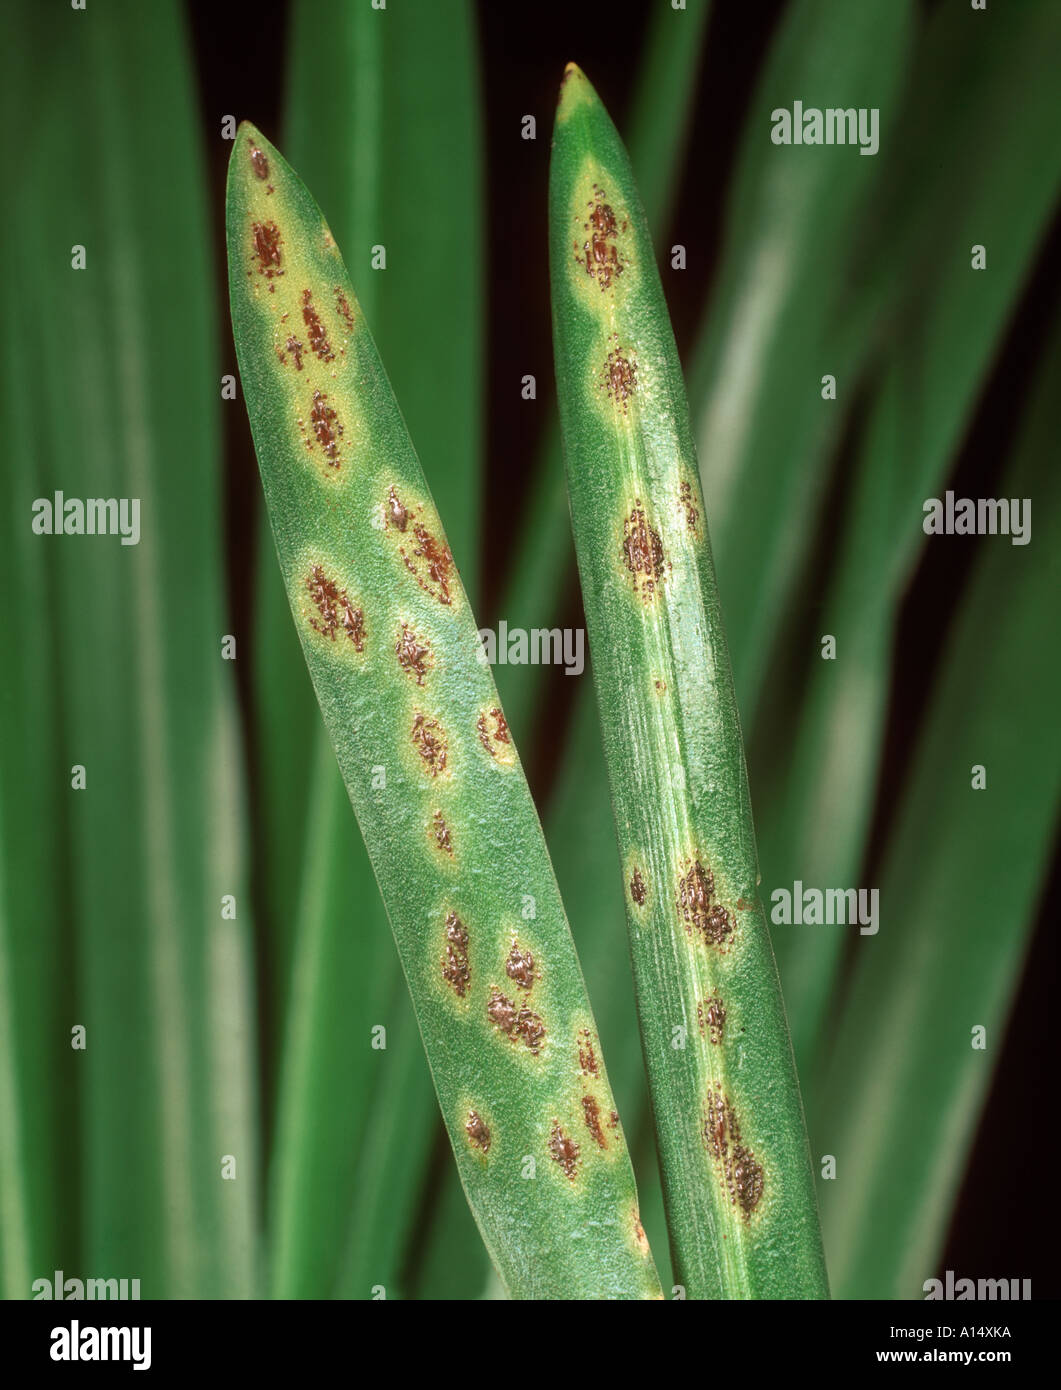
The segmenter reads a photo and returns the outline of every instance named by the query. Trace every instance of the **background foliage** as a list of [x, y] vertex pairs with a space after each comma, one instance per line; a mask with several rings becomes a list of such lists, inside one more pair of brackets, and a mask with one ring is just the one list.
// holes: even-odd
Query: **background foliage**
[[[816, 1160], [834, 1154], [838, 1176], [818, 1185], [834, 1294], [915, 1297], [936, 1269], [1047, 1281], [1046, 1237], [1024, 1217], [1038, 1178], [1038, 1115], [1059, 778], [1058, 659], [1047, 627], [1057, 591], [1058, 217], [1061, 159], [1053, 66], [1061, 14], [1046, 0], [973, 11], [964, 0], [649, 4], [596, 10], [390, 0], [385, 13], [323, 0], [270, 7], [90, 0], [85, 12], [20, 0], [2, 16], [6, 287], [0, 401], [5, 434], [0, 792], [0, 1289], [18, 1299], [50, 1271], [141, 1279], [144, 1297], [286, 1295], [489, 1296], [490, 1274], [446, 1146], [397, 961], [283, 603], [276, 559], [264, 540], [243, 402], [221, 400], [221, 377], [236, 371], [222, 293], [224, 116], [249, 117], [276, 139], [317, 194], [345, 256], [481, 619], [533, 627], [581, 624], [553, 404], [545, 233], [548, 134], [562, 66], [576, 58], [617, 117], [645, 195], [687, 377], [758, 822], [764, 895], [793, 882], [880, 887], [880, 935], [823, 927], [773, 929]], [[621, 889], [590, 678], [507, 666], [497, 680], [542, 813], [638, 1171], [645, 1225], [668, 1286], [662, 1217], [626, 955]], [[793, 102], [881, 107], [881, 153], [773, 146], [768, 113]], [[921, 502], [944, 491], [1033, 498], [1032, 543], [922, 535]], [[31, 503], [54, 493], [142, 498], [142, 543], [32, 535]], [[821, 634], [837, 636], [837, 661], [820, 661]], [[370, 270], [375, 243], [388, 246], [388, 270]], [[970, 789], [972, 764], [987, 766], [987, 790]], [[368, 1046], [376, 1023], [388, 1027], [386, 1052]], [[823, 374], [837, 376], [837, 401], [821, 400]], [[237, 637], [237, 662], [221, 661], [223, 635]], [[972, 245], [986, 246], [987, 270], [971, 270]]]

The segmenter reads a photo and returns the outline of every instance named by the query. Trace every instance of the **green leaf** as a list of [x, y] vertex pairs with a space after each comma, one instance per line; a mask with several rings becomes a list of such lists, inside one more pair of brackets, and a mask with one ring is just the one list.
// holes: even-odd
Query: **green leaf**
[[[23, 1091], [27, 1137], [57, 1148], [30, 1156], [64, 1213], [66, 1186], [79, 1205], [80, 1233], [61, 1228], [35, 1247], [53, 1270], [140, 1279], [143, 1297], [242, 1297], [256, 1292], [259, 1168], [254, 1016], [247, 938], [251, 917], [243, 849], [243, 782], [229, 665], [222, 660], [224, 617], [219, 473], [220, 372], [216, 354], [216, 306], [192, 85], [177, 6], [115, 3], [84, 20], [41, 6], [32, 51], [45, 53], [63, 103], [33, 109], [32, 143], [14, 219], [10, 270], [19, 281], [18, 342], [34, 375], [32, 455], [18, 466], [17, 526], [28, 529], [33, 501], [64, 493], [64, 534], [30, 535], [45, 582], [18, 602], [39, 620], [26, 645], [26, 673], [47, 671], [53, 641], [56, 683], [38, 697], [55, 715], [41, 796], [61, 802], [54, 817], [31, 827], [44, 840], [70, 929], [57, 939], [46, 913], [52, 894], [32, 851], [7, 880], [8, 903], [40, 894], [45, 934], [37, 939], [33, 914], [9, 922], [25, 949], [43, 953], [62, 942], [50, 966], [50, 1005], [34, 1020], [17, 1013], [15, 1026], [52, 1070], [62, 1107]], [[127, 536], [70, 534], [74, 500], [127, 499]], [[222, 1180], [224, 1157], [235, 1159], [236, 1181]], [[84, 269], [74, 269], [73, 245], [85, 248]], [[84, 1048], [74, 1049], [73, 1027], [85, 1028]]]
[[765, 918], [757, 893], [757, 867], [741, 738], [681, 374], [645, 218], [622, 143], [588, 80], [572, 63], [565, 74], [555, 128], [550, 190], [550, 243], [556, 364], [571, 509], [627, 896], [627, 917], [643, 1046], [654, 1110], [676, 1278], [692, 1297], [822, 1297], [827, 1289], [802, 1110]]
[[[282, 932], [277, 968], [292, 958], [296, 982], [283, 1061], [274, 1179], [274, 1286], [278, 1291], [367, 1297], [376, 1284], [399, 1296], [403, 1249], [417, 1212], [420, 1186], [434, 1133], [430, 1078], [366, 853], [350, 821], [347, 796], [326, 733], [306, 712], [311, 690], [291, 627], [278, 571], [269, 555], [263, 573], [261, 706], [267, 717], [261, 737]], [[431, 443], [425, 463], [448, 517], [463, 582], [474, 593], [478, 554], [478, 489], [481, 455], [481, 184], [478, 99], [471, 9], [467, 4], [383, 12], [330, 0], [295, 7], [289, 97], [291, 151], [314, 187], [327, 192], [337, 237], [353, 251], [352, 276], [414, 433]], [[313, 769], [305, 860], [296, 854], [305, 818], [291, 764], [314, 726], [319, 750], [304, 760]], [[298, 913], [287, 910], [289, 865], [306, 863]], [[391, 1037], [386, 1053], [369, 1048], [370, 1028], [382, 1022]], [[347, 981], [360, 972], [368, 983], [352, 1016]], [[424, 202], [437, 210], [430, 237], [424, 235]], [[385, 248], [386, 270], [372, 268], [372, 247]], [[484, 1248], [473, 1228], [473, 1253], [482, 1266]], [[389, 1102], [397, 1089], [407, 1100], [401, 1109]]]
[[[924, 501], [945, 491], [948, 471], [1061, 191], [1061, 153], [1050, 126], [1056, 84], [1047, 27], [1061, 43], [1061, 15], [1043, 24], [1043, 12], [1032, 5], [1022, 17], [1008, 17], [1002, 36], [941, 12], [920, 56], [919, 71], [925, 73], [919, 104], [904, 117], [904, 151], [914, 144], [913, 131], [937, 130], [946, 170], [965, 161], [962, 186], [946, 185], [948, 204], [942, 208], [935, 176], [914, 162], [920, 196], [895, 198], [907, 210], [927, 203], [938, 215], [930, 225], [917, 213], [918, 242], [905, 250], [905, 275], [891, 258], [900, 231], [881, 219], [870, 259], [892, 263], [901, 298], [855, 473], [851, 502], [837, 527], [836, 572], [820, 614], [820, 632], [836, 636], [836, 661], [809, 660], [808, 686], [777, 785], [766, 784], [760, 830], [766, 890], [800, 881], [818, 887], [855, 884], [873, 812], [898, 606], [924, 540]], [[806, 1087], [825, 1026], [841, 950], [842, 932], [780, 928], [774, 935], [796, 1053]], [[933, 121], [941, 86], [951, 94], [955, 114], [947, 124]], [[990, 247], [987, 271], [973, 270], [971, 251], [976, 242]], [[973, 112], [960, 100], [973, 72], [980, 78]], [[1011, 93], [1019, 81], [1023, 99], [1011, 112]]]
[[[595, 1027], [537, 818], [486, 665], [472, 614], [419, 465], [333, 238], [310, 195], [273, 147], [245, 123], [233, 148], [228, 191], [230, 295], [240, 369], [289, 603], [319, 700], [388, 910], [454, 1153], [484, 1240], [510, 1291], [518, 1296], [653, 1297], [660, 1291], [638, 1220], [633, 1176], [597, 1046]], [[297, 356], [287, 337], [304, 322], [303, 351]]]
[[[831, 1273], [838, 1293], [845, 1297], [918, 1298], [935, 1271], [952, 1205], [999, 1052], [1041, 886], [1045, 882], [1061, 796], [1061, 738], [1056, 715], [1061, 688], [1061, 666], [1053, 643], [1043, 640], [1042, 616], [1056, 596], [1056, 556], [1061, 545], [1061, 489], [1054, 456], [1061, 419], [1061, 336], [1054, 333], [1015, 456], [999, 487], [999, 496], [1032, 500], [1031, 543], [1016, 547], [1004, 536], [981, 538], [974, 577], [947, 646], [903, 801], [880, 874], [880, 934], [865, 938], [835, 1031], [814, 1125], [821, 1146], [837, 1158], [837, 1179], [822, 1184], [822, 1210]], [[975, 765], [986, 768], [986, 789], [973, 789]], [[986, 1047], [976, 1048], [975, 1028], [986, 1028]], [[958, 545], [972, 541], [941, 539], [936, 544]]]
[[[840, 293], [855, 217], [879, 181], [899, 114], [913, 28], [911, 0], [864, 0], [855, 7], [840, 0], [797, 0], [787, 8], [747, 117], [730, 197], [722, 265], [689, 374], [703, 489], [710, 506], [716, 559], [728, 618], [735, 679], [746, 728], [753, 729], [774, 644], [813, 535], [813, 519], [828, 478], [828, 447], [836, 440], [872, 340], [868, 332], [858, 338], [849, 328], [853, 295]], [[807, 106], [878, 109], [880, 153], [864, 157], [851, 145], [800, 147], [772, 143], [772, 111], [792, 108], [797, 97]], [[822, 377], [836, 376], [838, 401], [822, 401]]]

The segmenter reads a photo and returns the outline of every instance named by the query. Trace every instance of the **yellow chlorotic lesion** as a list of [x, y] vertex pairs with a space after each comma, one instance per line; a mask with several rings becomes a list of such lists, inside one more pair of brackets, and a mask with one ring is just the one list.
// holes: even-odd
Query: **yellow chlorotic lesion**
[[246, 277], [254, 298], [271, 325], [273, 358], [289, 405], [290, 417], [309, 460], [324, 480], [339, 481], [352, 458], [359, 431], [354, 392], [349, 389], [352, 364], [346, 353], [355, 331], [357, 308], [353, 294], [332, 266], [322, 267], [322, 254], [331, 235], [321, 223], [322, 245], [314, 247], [296, 228], [279, 170], [248, 128], [240, 134], [244, 147], [236, 155], [245, 159]]
[[452, 554], [447, 543], [435, 508], [428, 500], [416, 494], [402, 482], [395, 481], [382, 488], [379, 506], [383, 530], [388, 536], [406, 572], [421, 590], [445, 609], [455, 609], [459, 603], [462, 591]]
[[369, 647], [371, 621], [354, 583], [337, 564], [320, 552], [310, 551], [302, 556], [294, 569], [291, 582], [294, 586], [293, 600], [304, 635], [330, 654], [352, 659], [361, 666]]
[[499, 705], [491, 704], [480, 709], [476, 721], [476, 732], [479, 742], [493, 761], [502, 767], [510, 768], [516, 765], [516, 752], [504, 714]]
[[472, 994], [477, 984], [472, 959], [472, 923], [466, 914], [458, 911], [451, 905], [445, 905], [436, 913], [438, 925], [431, 957], [432, 986], [436, 989], [440, 986], [449, 1003], [465, 1013], [470, 1007]]
[[579, 108], [591, 108], [596, 100], [594, 89], [577, 64], [569, 61], [564, 72], [557, 114], [558, 122], [565, 123]]
[[480, 1101], [465, 1095], [458, 1104], [458, 1126], [463, 1132], [469, 1146], [477, 1153], [481, 1160], [486, 1161], [491, 1152], [496, 1149], [499, 1137], [487, 1107]]
[[617, 331], [619, 315], [626, 302], [632, 281], [636, 281], [637, 271], [628, 211], [607, 173], [595, 159], [587, 157], [573, 186], [571, 201], [569, 279], [584, 305], [604, 321], [609, 333]]

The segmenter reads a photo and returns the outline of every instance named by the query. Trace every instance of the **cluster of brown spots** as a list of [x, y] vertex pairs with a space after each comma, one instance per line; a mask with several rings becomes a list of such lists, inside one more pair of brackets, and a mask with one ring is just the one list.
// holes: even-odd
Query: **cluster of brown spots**
[[424, 762], [430, 775], [436, 777], [445, 772], [447, 763], [447, 743], [444, 732], [438, 720], [417, 712], [414, 717], [411, 735], [413, 743]]
[[626, 566], [633, 577], [635, 593], [639, 586], [643, 595], [647, 600], [651, 600], [664, 569], [664, 555], [662, 542], [659, 532], [649, 524], [639, 498], [629, 516], [625, 519], [623, 548]]
[[401, 532], [405, 532], [408, 524], [409, 514], [397, 494], [393, 484], [389, 491], [386, 510], [387, 524], [392, 525]]
[[448, 546], [436, 540], [422, 523], [417, 522], [413, 529], [417, 543], [410, 556], [402, 546], [401, 553], [405, 564], [423, 590], [443, 604], [448, 606], [451, 602], [449, 585], [453, 561]]
[[277, 355], [281, 364], [286, 364], [286, 354], [289, 353], [293, 356], [295, 369], [300, 372], [303, 366], [302, 357], [303, 346], [302, 342], [290, 334], [287, 339], [283, 350], [277, 348]]
[[[341, 437], [344, 431], [334, 409], [327, 404], [328, 398], [327, 394], [315, 389], [313, 393], [313, 398], [310, 419], [314, 435], [324, 454], [329, 466], [338, 469], [340, 465], [339, 450]], [[306, 439], [307, 448], [312, 449], [312, 441]], [[300, 427], [304, 424], [300, 419]]]
[[517, 941], [513, 941], [505, 966], [507, 976], [514, 981], [518, 987], [529, 993], [533, 987], [536, 977], [534, 958], [530, 951], [521, 949]]
[[720, 1175], [732, 1205], [739, 1206], [745, 1218], [750, 1217], [762, 1196], [764, 1188], [764, 1174], [762, 1164], [755, 1159], [754, 1152], [743, 1144], [737, 1117], [731, 1104], [716, 1084], [715, 1090], [709, 1093], [703, 1133], [707, 1146], [719, 1169]]
[[400, 667], [415, 680], [417, 684], [422, 686], [430, 661], [430, 646], [419, 638], [407, 624], [403, 623], [401, 634], [396, 645], [395, 650]]
[[533, 1055], [538, 1055], [545, 1037], [545, 1028], [541, 1017], [525, 1007], [520, 1007], [494, 986], [487, 1008], [487, 1016], [494, 1025], [512, 1041], [523, 1043]]
[[716, 903], [710, 907], [702, 924], [702, 928], [705, 938], [709, 944], [721, 946], [732, 933], [733, 925], [729, 911], [720, 904]]
[[[497, 758], [497, 753], [494, 743], [507, 745], [511, 744], [507, 722], [501, 708], [494, 708], [479, 715], [476, 726], [479, 738], [484, 747], [491, 756]], [[489, 728], [488, 719], [494, 720], [494, 729], [492, 733]]]
[[582, 1029], [579, 1034], [577, 1041], [580, 1071], [583, 1075], [599, 1077], [599, 1066], [590, 1029]]
[[686, 480], [680, 483], [679, 492], [679, 504], [685, 511], [687, 528], [692, 531], [696, 530], [699, 517], [699, 513], [693, 500], [691, 483]]
[[[259, 264], [259, 273], [271, 281], [276, 277], [285, 274], [282, 268], [281, 239], [279, 229], [275, 222], [253, 223], [254, 252]], [[275, 292], [275, 286], [270, 283], [270, 292]]]
[[643, 906], [646, 900], [647, 892], [646, 885], [641, 873], [640, 868], [635, 866], [633, 874], [630, 883], [630, 893], [633, 900], [638, 906]]
[[625, 232], [627, 224], [625, 220], [620, 225], [612, 208], [605, 200], [604, 190], [595, 184], [593, 188], [593, 197], [587, 205], [590, 209], [588, 220], [583, 225], [587, 235], [580, 248], [577, 241], [574, 246], [578, 263], [584, 266], [588, 275], [595, 279], [603, 292], [609, 289], [624, 269], [624, 259], [620, 254], [617, 238], [621, 232]]
[[431, 831], [434, 840], [438, 848], [452, 858], [454, 854], [450, 831], [441, 811], [436, 811], [433, 817]]
[[269, 166], [267, 158], [262, 150], [251, 142], [249, 149], [249, 157], [252, 169], [256, 177], [264, 182], [269, 176]]
[[728, 910], [720, 904], [711, 902], [715, 887], [712, 873], [696, 860], [679, 881], [678, 907], [688, 932], [699, 931], [709, 945], [722, 946], [733, 931], [733, 924]]
[[607, 1149], [607, 1143], [601, 1123], [599, 1102], [592, 1095], [583, 1095], [582, 1101], [585, 1123], [588, 1130], [600, 1149]]
[[343, 319], [349, 329], [352, 333], [354, 326], [352, 311], [349, 303], [345, 295], [340, 287], [336, 286], [334, 291], [336, 303], [336, 310]]
[[[424, 591], [444, 605], [451, 604], [450, 584], [453, 561], [448, 546], [436, 539], [421, 521], [415, 521], [412, 528], [416, 544], [409, 552], [404, 545], [399, 547], [404, 564]], [[385, 524], [403, 533], [407, 532], [411, 519], [410, 510], [403, 504], [392, 484], [385, 506]]]
[[698, 1005], [698, 1016], [701, 1035], [707, 1034], [712, 1044], [719, 1045], [723, 1040], [726, 1017], [726, 1009], [720, 996], [715, 992]]
[[363, 610], [352, 605], [345, 590], [340, 590], [334, 582], [328, 578], [321, 565], [314, 565], [306, 581], [306, 587], [319, 613], [319, 619], [310, 618], [310, 626], [334, 642], [339, 631], [343, 631], [359, 653], [364, 650], [365, 630]]
[[470, 1141], [475, 1147], [479, 1148], [484, 1155], [488, 1153], [491, 1143], [491, 1131], [476, 1111], [471, 1110], [464, 1128]]
[[610, 1113], [608, 1123], [608, 1127], [613, 1130], [617, 1129], [619, 1125], [619, 1116], [617, 1111], [613, 1109]]
[[310, 289], [304, 289], [302, 296], [302, 315], [306, 328], [310, 348], [320, 360], [326, 362], [334, 359], [334, 353], [331, 348], [324, 325], [312, 304], [312, 297]]
[[550, 1153], [569, 1179], [574, 1180], [576, 1176], [580, 1151], [578, 1143], [566, 1135], [558, 1122], [554, 1120], [549, 1143]]
[[608, 352], [602, 374], [602, 384], [608, 395], [621, 408], [623, 415], [627, 414], [629, 401], [637, 389], [637, 364], [633, 358], [623, 356], [616, 348]]
[[445, 923], [446, 949], [442, 964], [442, 975], [460, 998], [464, 999], [471, 977], [468, 950], [468, 933], [456, 912], [450, 911], [447, 915]]

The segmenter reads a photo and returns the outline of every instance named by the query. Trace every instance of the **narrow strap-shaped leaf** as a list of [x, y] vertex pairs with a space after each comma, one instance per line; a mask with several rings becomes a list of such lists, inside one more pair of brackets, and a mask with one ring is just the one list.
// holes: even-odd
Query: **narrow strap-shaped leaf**
[[[824, 1147], [836, 1157], [836, 1180], [823, 1184], [822, 1214], [834, 1287], [844, 1297], [923, 1298], [925, 1281], [933, 1277], [976, 1122], [992, 1078], [1038, 898], [1048, 870], [1061, 798], [1061, 735], [1057, 719], [1061, 672], [1055, 644], [1044, 635], [1044, 617], [1056, 604], [1061, 508], [1056, 442], [1061, 424], [1061, 335], [1054, 331], [1011, 464], [998, 488], [1001, 497], [1030, 500], [1030, 543], [1015, 547], [1006, 536], [985, 536], [968, 592], [945, 650], [910, 779], [880, 873], [880, 933], [865, 940], [832, 1042], [813, 1125]], [[984, 768], [987, 782], [980, 788], [975, 768]]]
[[484, 1240], [511, 1293], [522, 1296], [658, 1297], [659, 1287], [638, 1219], [633, 1175], [603, 1067], [589, 1005], [537, 818], [483, 655], [476, 626], [418, 462], [333, 238], [311, 196], [271, 144], [246, 123], [235, 140], [227, 189], [230, 295], [240, 367], [280, 563], [305, 657], [389, 914], [457, 1163]]
[[[934, 77], [919, 100], [935, 105], [938, 82], [962, 91], [972, 68], [983, 74], [975, 112], [939, 132], [922, 106], [909, 114], [904, 126], [940, 140], [940, 153], [968, 160], [967, 181], [940, 213], [940, 223], [920, 226], [922, 240], [905, 254], [917, 269], [918, 295], [901, 306], [857, 459], [849, 507], [837, 531], [836, 573], [821, 609], [821, 632], [836, 637], [836, 660], [810, 659], [807, 690], [776, 785], [768, 781], [760, 832], [766, 895], [797, 880], [818, 888], [855, 885], [870, 826], [882, 743], [896, 615], [915, 560], [925, 544], [923, 503], [945, 492], [948, 472], [1061, 192], [1061, 150], [1050, 122], [1056, 103], [1056, 75], [1050, 55], [1061, 41], [1061, 13], [1046, 14], [1034, 4], [1005, 18], [1001, 35], [964, 25], [963, 17], [940, 12], [919, 65]], [[806, 1090], [813, 1076], [812, 1057], [821, 1044], [845, 928], [778, 927], [773, 931], [796, 1054]], [[972, 247], [979, 242], [991, 249], [986, 271], [972, 268]], [[889, 230], [884, 227], [876, 255], [889, 260]], [[953, 44], [964, 61], [949, 72], [944, 67]], [[1010, 111], [1010, 94], [1019, 79], [1023, 100]]]
[[[35, 382], [32, 468], [20, 476], [17, 517], [29, 529], [32, 502], [62, 495], [50, 533], [32, 534], [50, 583], [34, 600], [56, 622], [54, 640], [40, 621], [34, 642], [55, 641], [61, 676], [53, 690], [60, 722], [54, 730], [62, 802], [48, 871], [59, 875], [71, 934], [54, 983], [64, 1062], [55, 1069], [65, 1096], [59, 1144], [75, 1156], [82, 1231], [44, 1269], [139, 1280], [142, 1297], [246, 1297], [256, 1292], [258, 1156], [255, 1038], [247, 937], [251, 920], [242, 843], [244, 805], [230, 666], [225, 662], [219, 468], [219, 378], [204, 185], [184, 32], [174, 3], [146, 8], [121, 0], [72, 23], [69, 10], [37, 6], [37, 52], [65, 102], [27, 111], [27, 173], [11, 269], [28, 287], [19, 331], [28, 360], [50, 364]], [[75, 138], [69, 110], [80, 113]]]
[[[771, 651], [814, 532], [812, 521], [828, 479], [828, 452], [852, 399], [872, 335], [854, 336], [847, 327], [856, 293], [839, 294], [854, 217], [879, 182], [899, 113], [914, 24], [912, 0], [793, 0], [785, 12], [748, 113], [730, 194], [725, 247], [717, 284], [689, 370], [689, 393], [696, 416], [696, 438], [729, 624], [734, 673], [746, 729], [753, 734]], [[878, 152], [864, 157], [852, 144], [801, 148], [773, 142], [774, 112], [791, 112], [796, 98], [808, 107], [876, 111]], [[823, 375], [836, 377], [837, 400], [822, 401]]]
[[802, 1109], [769, 938], [757, 890], [757, 867], [742, 743], [680, 368], [643, 212], [624, 149], [600, 101], [579, 68], [567, 67], [555, 127], [550, 199], [550, 240], [556, 362], [571, 507], [627, 896], [627, 916], [645, 1058], [652, 1092], [676, 1278], [693, 1297], [822, 1296], [826, 1281]]
[[[269, 664], [259, 698], [270, 724], [262, 747], [274, 834], [272, 859], [298, 863], [303, 807], [289, 798], [291, 750], [312, 766], [303, 889], [281, 929], [277, 965], [293, 956], [295, 985], [283, 1059], [273, 1198], [273, 1281], [277, 1291], [364, 1297], [382, 1285], [390, 1298], [402, 1295], [400, 1272], [437, 1126], [427, 1066], [369, 862], [349, 813], [349, 803], [327, 734], [318, 719], [307, 720], [301, 697], [311, 689], [301, 659], [291, 660], [295, 639], [270, 541], [262, 558], [262, 647]], [[474, 28], [469, 4], [376, 10], [333, 0], [296, 5], [293, 17], [287, 123], [292, 157], [331, 208], [333, 230], [350, 257], [351, 276], [413, 433], [428, 443], [424, 462], [441, 505], [464, 583], [474, 596], [477, 555], [481, 353], [480, 296], [481, 182]], [[352, 1010], [347, 980], [361, 972], [366, 985]], [[314, 732], [322, 750], [307, 758], [299, 731]], [[461, 1196], [477, 1260], [487, 1258]], [[369, 1045], [376, 1026], [387, 1027], [387, 1049]], [[424, 237], [423, 206], [435, 208], [432, 236]], [[391, 1103], [397, 1089], [407, 1098], [404, 1108]], [[419, 331], [406, 331], [412, 313]]]

